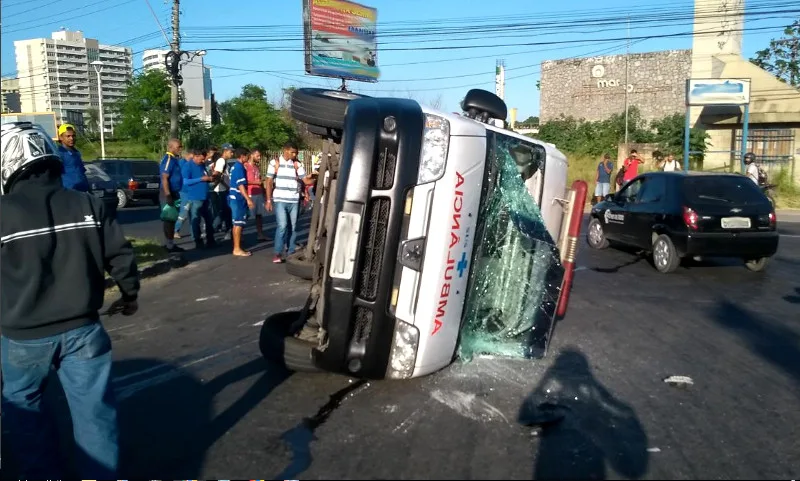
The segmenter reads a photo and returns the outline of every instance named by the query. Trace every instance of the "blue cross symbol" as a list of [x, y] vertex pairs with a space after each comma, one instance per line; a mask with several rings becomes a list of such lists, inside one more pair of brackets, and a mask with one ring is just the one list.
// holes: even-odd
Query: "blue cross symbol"
[[459, 272], [459, 278], [463, 277], [464, 270], [467, 268], [467, 257], [465, 252], [463, 252], [461, 258], [456, 267]]

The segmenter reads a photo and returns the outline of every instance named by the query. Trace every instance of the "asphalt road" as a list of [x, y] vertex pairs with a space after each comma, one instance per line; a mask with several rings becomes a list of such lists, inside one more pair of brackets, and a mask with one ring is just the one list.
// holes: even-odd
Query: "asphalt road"
[[[781, 248], [765, 273], [751, 273], [737, 261], [709, 261], [680, 268], [675, 274], [661, 275], [636, 254], [614, 250], [592, 251], [582, 241], [569, 313], [558, 325], [548, 358], [542, 361], [479, 359], [467, 364], [457, 363], [427, 378], [405, 381], [360, 383], [334, 374], [287, 374], [261, 360], [257, 344], [260, 322], [268, 314], [300, 306], [307, 295], [307, 283], [287, 276], [283, 266], [270, 264], [269, 243], [257, 245], [251, 258], [232, 258], [225, 249], [208, 254], [208, 258], [144, 283], [137, 316], [112, 318], [105, 323], [115, 342], [115, 388], [120, 399], [124, 478], [154, 479], [320, 479], [325, 478], [380, 479], [604, 478], [795, 479], [800, 471], [800, 216], [780, 216]], [[564, 421], [539, 432], [523, 424], [543, 412], [536, 407], [546, 399], [567, 409]], [[663, 380], [673, 375], [691, 377], [693, 384], [675, 388]], [[320, 411], [329, 414], [313, 432], [302, 424]]]

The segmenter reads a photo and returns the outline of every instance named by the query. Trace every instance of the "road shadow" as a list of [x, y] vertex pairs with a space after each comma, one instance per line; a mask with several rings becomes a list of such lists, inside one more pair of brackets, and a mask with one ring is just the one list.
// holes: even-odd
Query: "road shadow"
[[[232, 239], [224, 240], [225, 234], [221, 233], [215, 233], [216, 247], [210, 248], [196, 249], [189, 233], [183, 235], [176, 244], [187, 250], [182, 255], [190, 262], [194, 262], [222, 255], [232, 255]], [[269, 227], [264, 227], [264, 233], [267, 240], [259, 241], [256, 231], [246, 232], [256, 227], [254, 221], [248, 221], [248, 225], [245, 228], [242, 238], [242, 248], [253, 253], [266, 250], [273, 248], [276, 228], [274, 225]], [[310, 225], [310, 218], [299, 218], [297, 227], [299, 232], [297, 239], [298, 244], [307, 241], [307, 230]], [[186, 226], [181, 231], [187, 231]]]
[[800, 304], [800, 287], [798, 287], [794, 289], [796, 294], [792, 295], [788, 295], [783, 297], [784, 300], [790, 303], [796, 304]]
[[714, 322], [737, 334], [743, 343], [747, 345], [751, 351], [772, 364], [793, 378], [798, 385], [800, 385], [800, 338], [797, 332], [755, 315], [726, 300], [722, 300], [711, 314]]
[[617, 273], [622, 269], [639, 263], [643, 261], [647, 261], [650, 257], [640, 249], [622, 245], [615, 245], [610, 247], [616, 251], [634, 256], [628, 261], [627, 261], [612, 267], [589, 267], [588, 269], [596, 272], [612, 274]]
[[[259, 357], [236, 367], [206, 382], [202, 381], [178, 366], [155, 359], [132, 359], [115, 362], [113, 366], [115, 392], [119, 402], [120, 464], [119, 477], [127, 479], [199, 479], [208, 449], [291, 375], [288, 371]], [[65, 398], [57, 377], [53, 375], [45, 395], [46, 414], [52, 418], [57, 428], [59, 462], [64, 474], [61, 479], [79, 479], [71, 460], [83, 455], [74, 446], [71, 420]], [[215, 415], [214, 403], [216, 395], [228, 386], [253, 377], [258, 376], [244, 394], [223, 411]], [[14, 471], [14, 461], [4, 454], [2, 479], [21, 479]]]
[[608, 465], [621, 476], [633, 479], [639, 479], [646, 473], [649, 459], [647, 436], [637, 416], [632, 408], [612, 395], [593, 375], [586, 357], [576, 349], [568, 348], [561, 352], [532, 393], [526, 399], [519, 410], [518, 423], [537, 429], [539, 437], [538, 451], [535, 457], [533, 479], [606, 479]]
[[[145, 201], [141, 201], [131, 205], [131, 208], [128, 207], [116, 210], [116, 216], [118, 223], [122, 225], [130, 225], [140, 223], [151, 222], [160, 220], [160, 210], [158, 205], [154, 205]], [[134, 209], [133, 207], [148, 207], [146, 208], [138, 208]]]

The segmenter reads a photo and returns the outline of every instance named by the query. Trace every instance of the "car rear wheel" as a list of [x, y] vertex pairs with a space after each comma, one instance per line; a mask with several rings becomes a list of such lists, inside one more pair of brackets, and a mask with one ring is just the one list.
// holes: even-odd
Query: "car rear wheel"
[[128, 198], [126, 193], [123, 190], [119, 189], [116, 191], [117, 203], [117, 209], [121, 209], [127, 206], [128, 202]]
[[352, 100], [364, 97], [362, 95], [330, 89], [306, 88], [296, 89], [292, 94], [290, 110], [292, 118], [298, 121], [324, 128], [342, 130], [344, 125], [344, 119], [348, 104]]
[[745, 260], [745, 266], [750, 270], [754, 272], [759, 272], [765, 269], [766, 265], [768, 264], [769, 258], [767, 257], [763, 257], [757, 259]]
[[588, 226], [587, 241], [590, 246], [595, 249], [604, 249], [609, 246], [609, 242], [605, 236], [601, 222], [596, 218], [592, 218]]
[[259, 346], [262, 355], [266, 360], [282, 366], [293, 372], [320, 372], [313, 360], [313, 350], [316, 344], [297, 339], [293, 335], [303, 326], [299, 318], [301, 311], [296, 310], [272, 314], [265, 319], [260, 333]]
[[665, 273], [669, 273], [675, 271], [680, 264], [680, 258], [671, 240], [668, 236], [662, 234], [657, 237], [653, 245], [653, 260], [655, 268], [660, 272]]

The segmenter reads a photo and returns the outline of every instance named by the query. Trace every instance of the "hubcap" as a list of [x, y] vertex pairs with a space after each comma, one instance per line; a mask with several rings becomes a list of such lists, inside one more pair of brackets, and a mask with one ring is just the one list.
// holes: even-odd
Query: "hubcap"
[[589, 233], [589, 239], [593, 245], [598, 245], [602, 242], [603, 238], [603, 232], [602, 227], [598, 222], [594, 222], [591, 226]]
[[119, 207], [121, 207], [126, 201], [127, 200], [124, 192], [118, 191], [117, 190], [118, 206]]
[[654, 250], [654, 260], [657, 265], [661, 267], [665, 267], [669, 261], [669, 252], [668, 247], [665, 241], [659, 239], [656, 243]]

